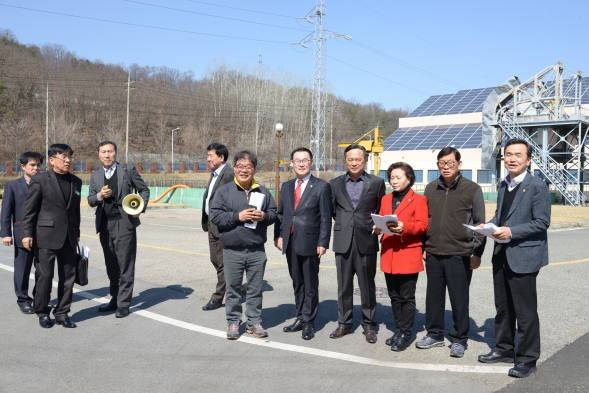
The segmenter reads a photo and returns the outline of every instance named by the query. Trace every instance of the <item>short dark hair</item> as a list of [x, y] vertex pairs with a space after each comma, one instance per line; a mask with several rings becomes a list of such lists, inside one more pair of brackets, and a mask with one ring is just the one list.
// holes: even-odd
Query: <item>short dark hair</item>
[[23, 165], [27, 165], [30, 160], [32, 160], [39, 161], [42, 165], [43, 161], [43, 158], [41, 154], [37, 152], [33, 152], [29, 151], [21, 154], [20, 159], [20, 164]]
[[98, 148], [97, 150], [100, 151], [100, 148], [106, 145], [111, 144], [114, 148], [115, 152], [117, 152], [117, 147], [116, 143], [115, 143], [111, 141], [103, 141], [99, 143]]
[[308, 153], [311, 160], [313, 160], [313, 155], [311, 151], [307, 148], [303, 147], [300, 147], [292, 151], [290, 157], [292, 161], [293, 158], [295, 153], [300, 152], [306, 152]]
[[245, 150], [238, 152], [234, 157], [233, 161], [233, 165], [236, 165], [238, 161], [243, 159], [250, 160], [255, 170], [257, 168], [258, 160], [257, 161], [257, 156], [253, 153], [249, 151]]
[[404, 172], [410, 183], [409, 182], [409, 187], [412, 187], [414, 185], [416, 178], [413, 168], [408, 164], [404, 162], [398, 162], [391, 164], [387, 170], [386, 175], [387, 180], [390, 182], [390, 180], [391, 174], [394, 169], [402, 169]]
[[207, 152], [211, 150], [215, 150], [215, 153], [218, 157], [223, 156], [224, 158], [224, 162], [227, 162], [229, 153], [228, 149], [225, 145], [218, 143], [215, 142], [210, 144], [206, 147]]
[[70, 155], [73, 155], [74, 153], [73, 149], [68, 145], [67, 144], [63, 144], [57, 143], [59, 144], [53, 144], [49, 146], [48, 151], [48, 155], [49, 157], [53, 157], [57, 155], [58, 154], [66, 153]]
[[531, 158], [532, 156], [532, 148], [531, 146], [526, 140], [517, 138], [513, 138], [508, 141], [505, 145], [505, 150], [508, 146], [516, 144], [522, 144], [526, 146], [527, 152], [527, 158]]
[[440, 150], [440, 151], [437, 156], [437, 159], [440, 160], [441, 158], [451, 154], [453, 154], [456, 160], [456, 161], [460, 162], [461, 160], [461, 155], [459, 151], [455, 148], [451, 146], [449, 146]]
[[363, 153], [366, 162], [367, 161], [369, 156], [368, 153], [364, 147], [358, 144], [352, 144], [345, 148], [344, 153], [344, 158], [345, 158], [348, 151], [355, 149], [360, 149]]

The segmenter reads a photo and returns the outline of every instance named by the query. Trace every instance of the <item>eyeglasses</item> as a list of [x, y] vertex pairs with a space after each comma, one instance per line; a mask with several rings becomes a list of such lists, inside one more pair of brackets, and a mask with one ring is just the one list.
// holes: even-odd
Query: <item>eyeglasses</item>
[[447, 166], [449, 168], [453, 168], [456, 166], [457, 162], [455, 161], [438, 161], [437, 163], [438, 167], [443, 168]]
[[63, 157], [58, 156], [54, 156], [51, 158], [56, 158], [61, 160], [65, 162], [68, 161], [72, 162], [73, 161], [73, 157], [71, 156], [61, 156]]
[[238, 165], [234, 167], [241, 172], [252, 172], [254, 169], [254, 167], [250, 165], [242, 166], [244, 165]]
[[312, 160], [306, 158], [304, 159], [296, 159], [291, 161], [293, 164], [297, 165], [301, 164], [306, 165], [310, 163], [311, 161]]

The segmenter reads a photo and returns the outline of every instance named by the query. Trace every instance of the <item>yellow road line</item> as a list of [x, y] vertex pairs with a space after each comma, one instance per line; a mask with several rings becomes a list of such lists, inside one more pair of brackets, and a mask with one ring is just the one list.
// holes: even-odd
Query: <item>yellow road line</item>
[[[149, 244], [137, 243], [138, 247], [142, 247], [166, 251], [176, 252], [179, 253], [193, 255], [208, 257], [211, 255], [207, 253], [202, 253], [165, 247], [150, 245]], [[278, 262], [268, 261], [267, 264], [277, 265], [282, 266], [289, 266], [284, 262]], [[91, 235], [81, 234], [81, 237], [91, 238], [96, 239], [100, 238], [97, 236]], [[320, 267], [326, 268], [330, 268], [335, 269], [335, 266], [328, 266], [324, 265]]]
[[[211, 255], [209, 254], [177, 249], [138, 243], [138, 246], [141, 247], [150, 248], [164, 251], [168, 251], [186, 254], [193, 255], [208, 257]], [[589, 262], [589, 257], [584, 259], [573, 260], [567, 261], [556, 262], [552, 262], [547, 266], [555, 266], [576, 264]], [[268, 261], [267, 263], [274, 265], [287, 266], [287, 263], [281, 262]], [[91, 235], [81, 234], [81, 237], [93, 238], [94, 239], [99, 239], [99, 237]], [[483, 266], [478, 268], [481, 270], [485, 270], [492, 269], [492, 266]], [[321, 268], [329, 268], [334, 269], [337, 267], [326, 265], [322, 265]]]

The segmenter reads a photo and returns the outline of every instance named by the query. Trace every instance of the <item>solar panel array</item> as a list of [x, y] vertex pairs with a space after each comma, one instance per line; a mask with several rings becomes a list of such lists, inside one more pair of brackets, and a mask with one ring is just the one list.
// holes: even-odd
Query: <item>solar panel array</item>
[[458, 149], [465, 148], [481, 148], [482, 140], [482, 124], [461, 124], [459, 125], [431, 126], [421, 126], [405, 128], [400, 128], [387, 138], [384, 144], [385, 151], [420, 150], [440, 149], [449, 146], [453, 146]]
[[495, 88], [479, 88], [481, 89], [462, 90], [454, 94], [438, 95], [429, 97], [426, 101], [408, 115], [407, 117], [415, 117], [432, 116], [454, 114], [482, 112], [482, 105], [490, 93]]

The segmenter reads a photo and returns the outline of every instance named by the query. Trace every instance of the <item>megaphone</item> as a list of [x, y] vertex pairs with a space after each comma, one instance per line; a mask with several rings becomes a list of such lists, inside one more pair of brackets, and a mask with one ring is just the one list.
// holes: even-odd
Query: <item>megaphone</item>
[[122, 207], [125, 212], [130, 215], [136, 215], [142, 212], [144, 207], [144, 202], [140, 195], [134, 194], [129, 194], [124, 198], [122, 203]]

